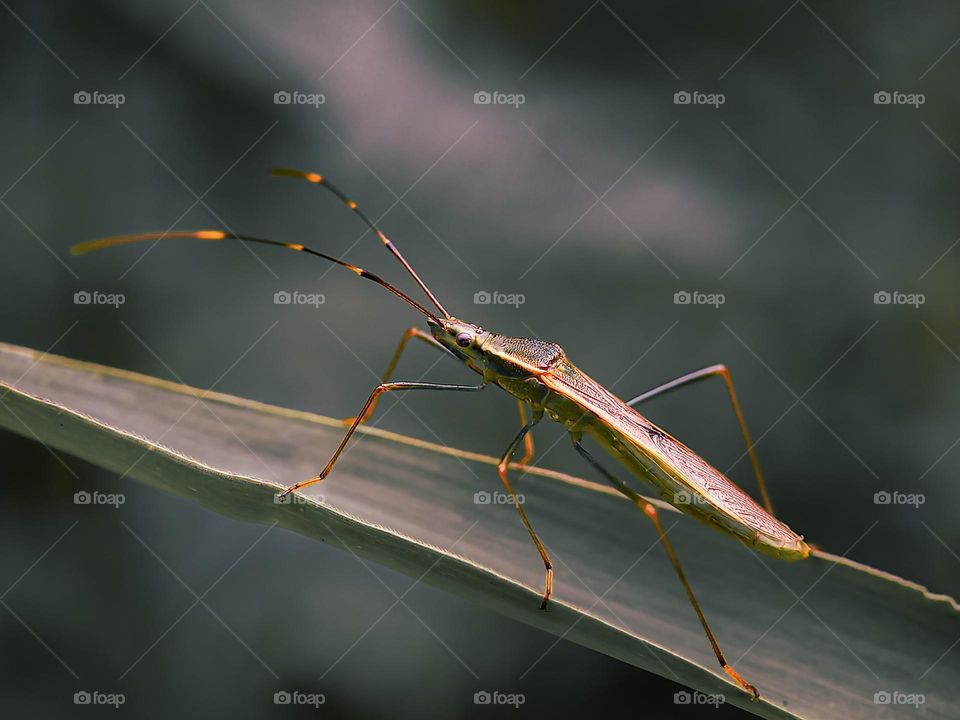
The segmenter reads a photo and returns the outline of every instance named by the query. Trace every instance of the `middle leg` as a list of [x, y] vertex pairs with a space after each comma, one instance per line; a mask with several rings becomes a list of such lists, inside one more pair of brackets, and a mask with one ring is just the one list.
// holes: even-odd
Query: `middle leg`
[[539, 422], [542, 417], [542, 412], [535, 413], [532, 419], [524, 425], [503, 454], [498, 465], [498, 473], [504, 486], [510, 495], [522, 522], [535, 545], [545, 565], [545, 589], [540, 609], [546, 609], [553, 590], [553, 568], [552, 563], [546, 550], [532, 526], [507, 476], [508, 467], [514, 453], [521, 442], [528, 434], [531, 428]]

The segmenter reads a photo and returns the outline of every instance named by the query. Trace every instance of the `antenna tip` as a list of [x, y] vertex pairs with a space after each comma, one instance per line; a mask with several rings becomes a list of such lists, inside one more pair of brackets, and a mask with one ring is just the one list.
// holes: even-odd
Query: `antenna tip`
[[314, 172], [306, 172], [296, 169], [281, 167], [275, 167], [270, 170], [271, 176], [292, 177], [302, 179], [315, 184], [323, 184], [324, 180], [323, 176]]
[[305, 247], [301, 244], [291, 244], [290, 243], [286, 244], [287, 248], [298, 251], [303, 251]]
[[225, 239], [226, 235], [223, 231], [199, 231], [195, 233], [195, 238], [203, 240], [220, 240]]

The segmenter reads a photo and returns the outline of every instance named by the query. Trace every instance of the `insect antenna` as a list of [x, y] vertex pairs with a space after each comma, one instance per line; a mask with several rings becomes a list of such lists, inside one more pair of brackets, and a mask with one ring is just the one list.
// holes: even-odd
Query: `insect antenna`
[[192, 239], [212, 241], [229, 240], [274, 246], [305, 253], [316, 256], [343, 267], [353, 272], [358, 276], [376, 283], [403, 300], [434, 323], [441, 324], [436, 315], [385, 280], [366, 270], [345, 261], [312, 249], [301, 244], [291, 243], [242, 235], [216, 230], [202, 230], [198, 231], [182, 231], [162, 233], [143, 233], [108, 237], [76, 244], [71, 249], [71, 255], [79, 255], [115, 246], [141, 242], [171, 239]]
[[386, 236], [359, 208], [356, 202], [349, 198], [336, 186], [331, 183], [323, 176], [317, 173], [288, 168], [277, 167], [270, 170], [271, 175], [279, 177], [290, 177], [304, 180], [327, 189], [351, 209], [369, 228], [375, 232], [384, 245], [404, 267], [432, 302], [447, 319], [452, 318], [449, 314], [393, 243]]

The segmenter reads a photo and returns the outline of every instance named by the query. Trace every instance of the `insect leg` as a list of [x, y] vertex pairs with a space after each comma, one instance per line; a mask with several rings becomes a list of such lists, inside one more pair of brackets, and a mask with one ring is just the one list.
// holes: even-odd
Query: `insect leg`
[[278, 496], [282, 498], [299, 489], [321, 481], [327, 477], [355, 431], [360, 424], [361, 418], [366, 416], [371, 405], [375, 404], [379, 396], [384, 393], [419, 389], [426, 390], [473, 391], [480, 391], [486, 386], [485, 382], [476, 386], [468, 385], [445, 384], [422, 382], [393, 382], [379, 384], [371, 393], [358, 415], [353, 421], [350, 427], [324, 468], [318, 475], [290, 486]]
[[[528, 432], [524, 437], [524, 454], [517, 464], [522, 465], [527, 465], [532, 459], [535, 451], [533, 438], [532, 434]], [[525, 405], [523, 401], [519, 399], [517, 400], [521, 426], [526, 425], [526, 418]]]
[[[417, 327], [411, 327], [406, 331], [401, 339], [389, 364], [380, 382], [384, 384], [388, 382], [396, 367], [402, 354], [411, 338], [419, 339], [429, 344], [446, 352], [446, 348], [436, 341], [431, 334]], [[377, 404], [378, 396], [369, 407], [366, 412], [360, 416], [360, 424], [366, 422], [372, 414]], [[352, 425], [357, 417], [348, 417], [342, 421], [344, 425]]]
[[553, 590], [553, 570], [552, 563], [544, 547], [533, 528], [507, 476], [507, 469], [513, 455], [520, 443], [527, 435], [532, 427], [540, 421], [542, 414], [542, 410], [539, 414], [535, 413], [531, 421], [524, 424], [517, 436], [513, 439], [501, 458], [498, 467], [498, 473], [506, 489], [510, 495], [523, 523], [535, 545], [544, 563], [546, 572], [544, 596], [541, 605], [541, 609], [546, 609]]
[[708, 378], [717, 376], [722, 377], [725, 382], [736, 418], [741, 430], [757, 481], [764, 506], [769, 515], [774, 516], [774, 511], [764, 478], [761, 472], [759, 462], [734, 387], [730, 372], [724, 364], [717, 364], [689, 373], [654, 388], [630, 400], [627, 404], [633, 406], [677, 388]]
[[[406, 331], [400, 341], [382, 378], [380, 383], [387, 383], [394, 371], [402, 354], [411, 338], [421, 340], [432, 346], [445, 352], [450, 352], [430, 334], [415, 325]], [[534, 444], [532, 435], [527, 433], [524, 438], [524, 454], [517, 464], [526, 465], [534, 456]], [[526, 416], [524, 402], [518, 399], [518, 405], [521, 427], [526, 424]], [[365, 414], [361, 416], [360, 424], [366, 422], [373, 413], [377, 403], [376, 398]], [[343, 420], [344, 425], [351, 425], [356, 418], [350, 417]]]
[[724, 672], [755, 699], [760, 697], [756, 688], [745, 681], [743, 677], [727, 663], [724, 656], [687, 579], [672, 545], [664, 530], [655, 507], [625, 483], [604, 468], [583, 446], [578, 438], [570, 435], [576, 450], [583, 457], [622, 493], [632, 500], [654, 524], [658, 537], [666, 552], [685, 590], [689, 600], [700, 621], [709, 642]]

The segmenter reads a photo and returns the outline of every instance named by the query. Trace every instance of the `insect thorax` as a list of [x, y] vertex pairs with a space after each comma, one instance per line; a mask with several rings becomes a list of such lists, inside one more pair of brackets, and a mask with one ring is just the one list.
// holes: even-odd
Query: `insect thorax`
[[535, 339], [503, 336], [497, 336], [487, 348], [488, 352], [491, 352], [507, 362], [511, 360], [542, 370], [550, 369], [563, 355], [563, 350], [559, 345]]

